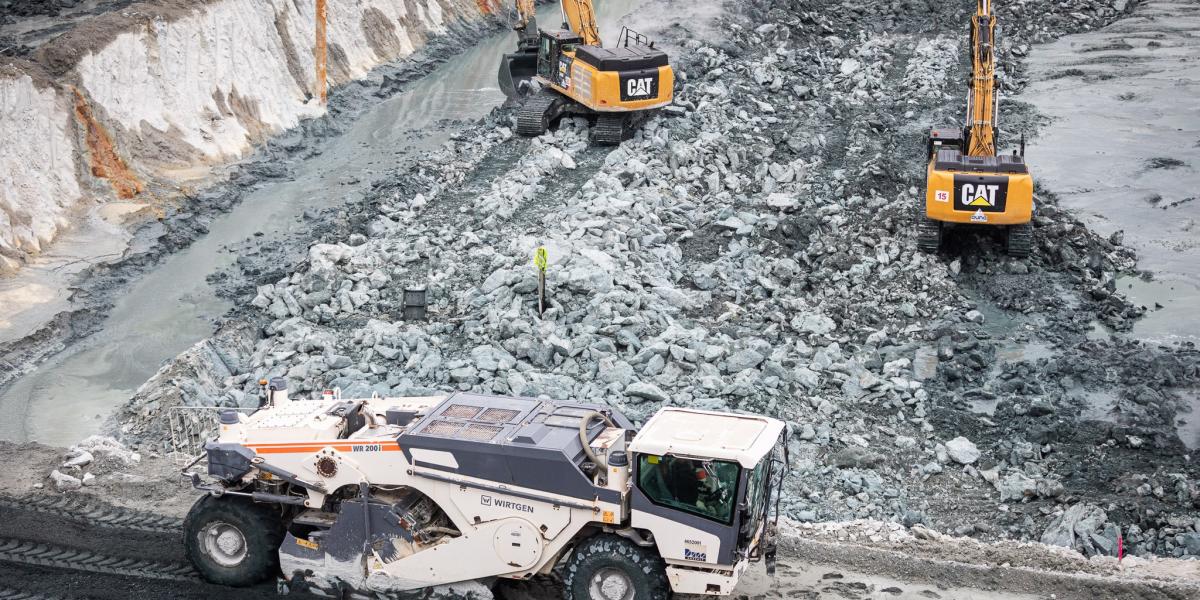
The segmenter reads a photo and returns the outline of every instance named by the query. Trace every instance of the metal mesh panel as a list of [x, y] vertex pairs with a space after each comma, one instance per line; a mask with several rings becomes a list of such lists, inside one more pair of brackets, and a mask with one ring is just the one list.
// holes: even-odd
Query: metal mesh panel
[[455, 436], [463, 426], [459, 423], [442, 420], [437, 420], [431, 422], [422, 429], [421, 433], [429, 435], [446, 436]]
[[487, 441], [493, 439], [498, 433], [502, 431], [502, 427], [473, 423], [467, 425], [460, 435], [461, 438], [479, 441]]
[[446, 408], [441, 414], [442, 417], [464, 419], [472, 419], [481, 411], [481, 407], [477, 406], [461, 404], [455, 404]]
[[510, 409], [496, 408], [489, 408], [476, 418], [477, 420], [492, 423], [509, 423], [514, 418], [520, 414], [520, 411]]

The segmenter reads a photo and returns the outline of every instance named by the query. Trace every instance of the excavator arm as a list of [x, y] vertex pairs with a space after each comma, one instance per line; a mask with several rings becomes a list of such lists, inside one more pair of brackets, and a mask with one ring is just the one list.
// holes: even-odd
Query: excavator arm
[[585, 45], [602, 47], [601, 41], [592, 0], [561, 0], [561, 7], [566, 27], [581, 37]]
[[519, 21], [515, 29], [525, 29], [531, 21], [535, 20], [535, 15], [536, 9], [534, 0], [517, 0], [516, 3], [519, 17]]
[[535, 0], [516, 0], [518, 16], [518, 21], [513, 28], [518, 34], [519, 40], [519, 46], [535, 49], [537, 45], [538, 31], [538, 26], [536, 20], [536, 11]]
[[994, 49], [996, 22], [995, 16], [991, 11], [991, 0], [977, 0], [977, 10], [971, 21], [971, 46], [972, 76], [968, 98], [967, 156], [996, 156], [995, 130], [998, 99], [995, 54]]

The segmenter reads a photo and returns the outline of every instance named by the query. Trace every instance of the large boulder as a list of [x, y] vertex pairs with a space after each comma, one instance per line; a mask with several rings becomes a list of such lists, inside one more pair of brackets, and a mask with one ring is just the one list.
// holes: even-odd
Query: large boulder
[[1086, 503], [1079, 503], [1069, 508], [1061, 515], [1054, 518], [1041, 537], [1041, 543], [1075, 549], [1086, 556], [1103, 555], [1116, 555], [1119, 528], [1108, 522], [1106, 512], [1094, 505]]

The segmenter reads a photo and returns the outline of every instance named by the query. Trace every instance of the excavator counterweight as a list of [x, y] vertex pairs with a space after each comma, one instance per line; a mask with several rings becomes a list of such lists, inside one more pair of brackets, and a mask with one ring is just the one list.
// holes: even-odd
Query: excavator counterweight
[[926, 144], [928, 165], [926, 198], [918, 218], [918, 246], [926, 252], [937, 252], [948, 224], [1003, 226], [1008, 254], [1018, 257], [1027, 256], [1032, 249], [1033, 181], [1024, 160], [1024, 144], [1010, 155], [998, 155], [996, 128], [999, 99], [999, 83], [996, 66], [996, 18], [992, 11], [991, 0], [977, 0], [977, 9], [971, 20], [970, 43], [972, 70], [969, 82], [966, 122], [963, 128], [944, 127], [931, 130]]

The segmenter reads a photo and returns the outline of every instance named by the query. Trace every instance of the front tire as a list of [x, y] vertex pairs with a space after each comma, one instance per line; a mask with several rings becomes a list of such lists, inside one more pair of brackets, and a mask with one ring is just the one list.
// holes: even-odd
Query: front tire
[[217, 584], [238, 587], [247, 587], [277, 576], [279, 572], [278, 549], [284, 538], [285, 529], [278, 514], [265, 505], [257, 504], [247, 499], [206, 495], [197, 501], [189, 512], [184, 522], [185, 552], [195, 568], [205, 580]]
[[565, 589], [567, 600], [669, 600], [671, 593], [665, 570], [665, 563], [653, 548], [643, 548], [624, 538], [612, 535], [597, 535], [586, 540], [577, 547], [566, 570]]

